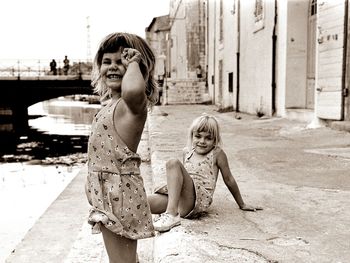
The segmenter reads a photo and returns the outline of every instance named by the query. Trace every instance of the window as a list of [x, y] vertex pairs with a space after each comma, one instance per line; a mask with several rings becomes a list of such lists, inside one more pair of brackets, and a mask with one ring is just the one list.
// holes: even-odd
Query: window
[[228, 75], [228, 90], [229, 92], [233, 92], [233, 72], [230, 72]]
[[255, 32], [256, 32], [264, 28], [264, 0], [255, 0], [255, 8], [254, 12], [255, 26]]
[[311, 7], [311, 11], [310, 9], [311, 13], [311, 17], [312, 16], [317, 14], [317, 0], [312, 0]]

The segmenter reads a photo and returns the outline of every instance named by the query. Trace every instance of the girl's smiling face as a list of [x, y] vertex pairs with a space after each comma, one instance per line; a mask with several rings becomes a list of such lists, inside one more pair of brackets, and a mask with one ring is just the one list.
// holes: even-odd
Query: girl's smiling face
[[121, 91], [121, 87], [122, 79], [126, 71], [126, 69], [122, 63], [121, 57], [122, 49], [120, 48], [117, 52], [111, 53], [107, 53], [103, 54], [102, 61], [100, 69], [100, 73], [102, 78], [102, 81], [104, 81], [108, 88], [112, 89], [112, 93], [120, 93]]
[[215, 146], [215, 139], [210, 132], [202, 132], [194, 131], [193, 133], [192, 140], [192, 144], [196, 153], [204, 155], [211, 151]]

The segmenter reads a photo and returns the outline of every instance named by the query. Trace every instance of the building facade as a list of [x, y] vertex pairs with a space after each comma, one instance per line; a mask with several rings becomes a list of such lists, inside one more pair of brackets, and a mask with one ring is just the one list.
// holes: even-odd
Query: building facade
[[322, 120], [349, 120], [348, 71], [347, 39], [348, 21], [348, 0], [317, 1], [313, 0], [248, 0], [244, 1], [234, 0], [217, 0], [208, 2], [207, 10], [208, 20], [207, 28], [209, 39], [215, 39], [208, 42], [208, 62], [209, 91], [214, 103], [223, 107], [231, 107], [235, 110], [260, 115], [290, 117], [300, 114], [305, 115], [308, 120], [315, 122]]
[[167, 69], [167, 80], [166, 103], [171, 104], [181, 104], [202, 103], [207, 101], [211, 101], [208, 93], [206, 73], [207, 58], [206, 51], [206, 17], [204, 5], [206, 4], [206, 0], [170, 0], [169, 16], [170, 18], [170, 32], [168, 36]]
[[[167, 37], [167, 47], [168, 103], [202, 103], [208, 100], [220, 107], [262, 116], [300, 117], [300, 114], [315, 125], [325, 120], [350, 120], [350, 105], [348, 93], [349, 85], [349, 21], [349, 0], [193, 0], [170, 0], [169, 33]], [[201, 69], [200, 75], [196, 70], [199, 65]]]

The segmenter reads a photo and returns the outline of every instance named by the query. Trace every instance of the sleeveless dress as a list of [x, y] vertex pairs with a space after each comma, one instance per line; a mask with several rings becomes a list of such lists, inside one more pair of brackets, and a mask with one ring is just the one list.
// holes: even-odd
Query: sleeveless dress
[[[194, 155], [196, 154], [194, 149], [189, 150], [185, 148], [184, 152], [185, 156], [183, 165], [191, 177], [193, 181], [196, 196], [195, 205], [193, 209], [185, 218], [191, 218], [200, 216], [204, 212], [206, 212], [212, 203], [213, 199], [213, 195], [215, 190], [218, 174], [214, 169], [214, 154], [221, 150], [218, 146], [205, 155], [201, 160], [195, 160]], [[155, 190], [156, 193], [164, 194], [168, 194], [168, 190], [166, 185], [160, 187]]]
[[88, 146], [88, 174], [85, 186], [85, 191], [89, 202], [91, 206], [88, 222], [93, 226], [92, 233], [100, 233], [100, 224], [104, 224], [104, 226], [114, 233], [134, 240], [151, 237], [155, 235], [150, 208], [148, 203], [143, 181], [140, 172], [141, 159], [139, 155], [129, 149], [120, 137], [114, 127], [113, 114], [116, 107], [120, 100], [110, 102], [97, 113], [92, 123]]

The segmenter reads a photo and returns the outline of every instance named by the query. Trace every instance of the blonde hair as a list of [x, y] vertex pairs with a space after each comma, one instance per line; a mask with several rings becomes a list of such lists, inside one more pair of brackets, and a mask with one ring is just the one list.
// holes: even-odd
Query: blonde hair
[[204, 114], [194, 119], [190, 127], [189, 132], [187, 145], [190, 150], [192, 147], [193, 138], [193, 134], [196, 132], [206, 132], [210, 133], [213, 137], [214, 139], [214, 143], [215, 147], [222, 145], [222, 140], [221, 138], [219, 125], [217, 120], [214, 116], [205, 114]]
[[153, 74], [155, 66], [155, 55], [150, 47], [144, 39], [134, 34], [124, 33], [113, 33], [106, 36], [101, 42], [93, 62], [93, 66], [91, 80], [91, 84], [97, 94], [101, 96], [101, 100], [107, 99], [111, 97], [111, 92], [110, 90], [101, 79], [100, 69], [101, 67], [103, 55], [106, 53], [110, 53], [117, 52], [121, 47], [126, 48], [132, 48], [138, 50], [141, 54], [140, 69], [144, 77], [148, 75], [148, 80], [146, 84], [146, 88], [145, 92], [150, 106], [155, 105], [158, 100], [158, 91], [156, 83]]

